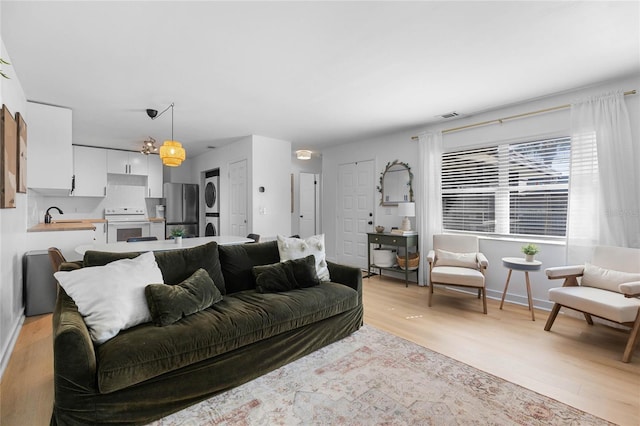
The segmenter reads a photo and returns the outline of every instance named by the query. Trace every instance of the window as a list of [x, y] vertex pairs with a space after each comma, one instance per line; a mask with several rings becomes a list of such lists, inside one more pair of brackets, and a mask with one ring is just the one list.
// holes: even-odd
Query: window
[[557, 138], [499, 145], [453, 152], [443, 154], [442, 175], [443, 226], [445, 230], [467, 231], [505, 235], [566, 236], [570, 147], [570, 137]]

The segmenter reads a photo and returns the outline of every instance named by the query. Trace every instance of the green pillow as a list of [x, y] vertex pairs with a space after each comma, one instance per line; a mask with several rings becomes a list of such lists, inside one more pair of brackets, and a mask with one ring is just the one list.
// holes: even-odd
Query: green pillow
[[145, 294], [153, 322], [158, 326], [164, 326], [169, 325], [187, 316], [203, 310], [220, 301], [223, 297], [206, 270], [200, 268], [184, 281], [176, 285], [158, 284], [150, 284], [145, 287]]
[[261, 293], [275, 292], [279, 292], [319, 285], [320, 281], [317, 275], [314, 256], [310, 255], [304, 258], [286, 261], [269, 265], [256, 266], [251, 269], [256, 282], [256, 290]]

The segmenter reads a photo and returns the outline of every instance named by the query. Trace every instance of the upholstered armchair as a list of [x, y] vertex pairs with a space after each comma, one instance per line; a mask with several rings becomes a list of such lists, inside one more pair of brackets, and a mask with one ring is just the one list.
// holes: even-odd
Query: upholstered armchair
[[428, 306], [431, 306], [435, 285], [456, 286], [478, 289], [478, 298], [482, 297], [484, 314], [487, 314], [485, 271], [488, 266], [488, 260], [479, 250], [479, 242], [477, 236], [436, 234], [433, 238], [433, 250], [429, 251], [427, 258], [429, 265], [429, 283]]
[[563, 287], [549, 289], [549, 298], [554, 304], [545, 326], [546, 332], [550, 330], [561, 308], [563, 307], [582, 312], [588, 324], [593, 325], [592, 315], [632, 328], [622, 358], [622, 362], [630, 362], [634, 348], [640, 334], [640, 249], [602, 246], [595, 247], [592, 263], [583, 265], [546, 268], [546, 274], [549, 279], [564, 279]]

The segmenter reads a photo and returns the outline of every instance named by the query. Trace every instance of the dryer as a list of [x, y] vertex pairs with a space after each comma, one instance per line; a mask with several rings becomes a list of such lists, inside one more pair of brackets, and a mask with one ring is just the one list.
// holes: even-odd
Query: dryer
[[219, 216], [217, 213], [207, 213], [205, 217], [205, 236], [216, 236], [220, 235], [219, 231], [220, 227]]
[[205, 204], [205, 214], [219, 213], [219, 173], [220, 175], [219, 169], [216, 169], [205, 172], [204, 192]]

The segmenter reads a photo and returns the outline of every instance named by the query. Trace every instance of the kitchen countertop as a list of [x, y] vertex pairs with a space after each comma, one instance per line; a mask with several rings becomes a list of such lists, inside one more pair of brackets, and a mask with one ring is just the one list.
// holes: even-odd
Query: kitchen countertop
[[87, 230], [95, 230], [95, 226], [94, 223], [105, 223], [106, 219], [71, 219], [67, 220], [55, 220], [48, 224], [40, 223], [28, 229], [27, 232], [41, 232], [64, 231]]

